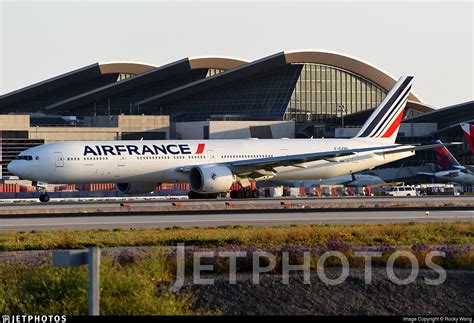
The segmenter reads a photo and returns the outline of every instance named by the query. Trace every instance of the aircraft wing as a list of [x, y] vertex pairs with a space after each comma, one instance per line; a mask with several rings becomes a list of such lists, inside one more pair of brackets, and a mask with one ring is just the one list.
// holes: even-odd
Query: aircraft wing
[[376, 147], [360, 148], [344, 150], [320, 152], [282, 156], [266, 158], [245, 160], [241, 160], [229, 163], [229, 166], [236, 168], [240, 167], [265, 168], [270, 168], [286, 166], [292, 166], [305, 168], [303, 164], [319, 160], [325, 160], [339, 162], [336, 160], [330, 160], [339, 157], [348, 156], [363, 152], [373, 152], [377, 154], [390, 154], [402, 152], [421, 150], [430, 149], [448, 145], [461, 144], [463, 143], [450, 143], [446, 144], [435, 144], [415, 146], [411, 145], [396, 145]]
[[[345, 150], [338, 150], [322, 152], [311, 153], [272, 157], [252, 159], [218, 163], [220, 165], [227, 166], [233, 169], [235, 173], [240, 174], [243, 169], [249, 170], [268, 169], [285, 166], [291, 166], [307, 168], [302, 164], [323, 159], [330, 161], [339, 162], [331, 159], [339, 157], [354, 155], [359, 152], [364, 152], [397, 147], [400, 145], [392, 145], [387, 146], [364, 148], [360, 148]], [[194, 166], [186, 166], [177, 168], [176, 171], [185, 172], [189, 172]]]
[[431, 176], [435, 176], [435, 173], [423, 172], [417, 172], [418, 175], [424, 175]]
[[426, 145], [412, 146], [399, 146], [395, 148], [374, 152], [377, 154], [383, 155], [384, 154], [389, 154], [402, 152], [413, 151], [421, 150], [432, 149], [445, 146], [458, 145], [463, 144], [460, 142], [452, 142], [450, 143], [439, 143]]
[[[421, 146], [407, 145], [395, 145], [339, 150], [320, 152], [282, 156], [243, 160], [239, 160], [231, 162], [223, 162], [217, 164], [229, 167], [235, 174], [248, 176], [253, 173], [251, 177], [270, 176], [274, 175], [274, 168], [279, 167], [293, 166], [295, 167], [306, 168], [305, 163], [321, 160], [326, 160], [332, 162], [341, 162], [335, 158], [354, 155], [358, 153], [369, 152], [373, 152], [377, 154], [389, 154], [410, 151], [429, 149], [453, 144], [457, 143], [449, 144], [433, 144]], [[182, 172], [188, 172], [195, 166], [185, 166], [175, 170]]]
[[454, 177], [456, 177], [460, 175], [460, 171], [458, 170], [448, 170], [446, 171], [442, 171], [438, 173], [439, 176]]
[[361, 152], [367, 152], [390, 148], [398, 147], [398, 145], [392, 145], [390, 146], [364, 148], [360, 148], [344, 150], [340, 150], [320, 152], [302, 154], [298, 154], [283, 156], [263, 158], [256, 159], [242, 160], [227, 163], [230, 167], [235, 168], [243, 167], [260, 168], [264, 169], [287, 166], [291, 166], [307, 168], [302, 164], [319, 160], [326, 160], [335, 162], [339, 162], [336, 160], [330, 160], [339, 157], [354, 155]]

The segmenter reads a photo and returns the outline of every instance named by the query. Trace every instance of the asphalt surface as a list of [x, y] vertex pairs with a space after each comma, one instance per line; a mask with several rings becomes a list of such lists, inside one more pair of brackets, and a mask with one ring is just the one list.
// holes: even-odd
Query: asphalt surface
[[211, 227], [227, 225], [250, 225], [259, 226], [326, 223], [331, 224], [385, 223], [421, 222], [436, 221], [474, 221], [474, 210], [448, 210], [430, 211], [428, 215], [423, 211], [409, 211], [405, 210], [395, 211], [360, 211], [339, 211], [323, 212], [319, 211], [309, 212], [273, 213], [269, 212], [263, 213], [259, 212], [225, 213], [216, 213], [192, 215], [187, 214], [177, 215], [142, 215], [138, 214], [128, 215], [111, 215], [47, 216], [19, 216], [2, 218], [0, 222], [0, 231], [60, 230], [112, 229], [117, 228], [163, 228], [175, 226], [184, 227]]
[[284, 197], [249, 199], [231, 199], [227, 198], [219, 199], [208, 199], [190, 200], [185, 197], [177, 198], [159, 198], [154, 197], [147, 200], [135, 197], [125, 198], [53, 198], [47, 203], [40, 203], [37, 199], [31, 200], [8, 200], [2, 201], [0, 198], [0, 209], [19, 208], [73, 208], [77, 206], [85, 206], [102, 207], [106, 208], [115, 206], [118, 203], [132, 203], [137, 206], [156, 204], [158, 205], [167, 204], [178, 201], [182, 203], [193, 205], [198, 205], [203, 203], [216, 204], [221, 204], [228, 201], [234, 202], [237, 204], [245, 204], [250, 202], [267, 203], [278, 203], [282, 201], [287, 201], [293, 203], [302, 203], [308, 201], [325, 201], [329, 202], [346, 201], [357, 201], [364, 200], [378, 202], [394, 201], [403, 202], [409, 202], [427, 200], [436, 200], [440, 199], [450, 201], [462, 200], [469, 201], [474, 200], [474, 195], [456, 196], [446, 195], [440, 196], [431, 196], [391, 197], [387, 196], [379, 197], [366, 197], [346, 196], [324, 197]]

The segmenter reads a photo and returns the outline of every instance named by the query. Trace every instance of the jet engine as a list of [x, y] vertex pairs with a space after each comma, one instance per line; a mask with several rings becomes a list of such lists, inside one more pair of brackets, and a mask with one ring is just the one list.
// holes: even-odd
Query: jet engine
[[116, 186], [117, 191], [123, 194], [138, 194], [149, 193], [155, 190], [157, 185], [159, 185], [159, 183], [117, 183]]
[[200, 193], [214, 193], [227, 192], [235, 180], [234, 176], [232, 172], [229, 168], [224, 166], [208, 165], [201, 166], [197, 166], [191, 169], [189, 177], [190, 179], [190, 186], [192, 191]]

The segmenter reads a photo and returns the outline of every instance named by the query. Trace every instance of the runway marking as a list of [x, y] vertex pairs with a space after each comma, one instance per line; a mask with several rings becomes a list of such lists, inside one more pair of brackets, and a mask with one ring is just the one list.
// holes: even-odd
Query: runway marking
[[364, 220], [368, 221], [373, 220], [453, 220], [474, 219], [474, 215], [468, 216], [460, 215], [462, 216], [430, 216], [382, 217], [360, 217], [356, 218], [352, 217], [337, 218], [333, 217], [327, 218], [262, 218], [257, 219], [253, 218], [247, 219], [201, 219], [179, 220], [167, 220], [145, 221], [140, 221], [126, 222], [122, 221], [112, 222], [85, 222], [55, 223], [49, 224], [45, 223], [33, 224], [24, 224], [0, 225], [1, 228], [30, 227], [38, 227], [51, 226], [49, 227], [64, 226], [106, 225], [149, 224], [162, 224], [191, 223], [189, 224], [198, 223], [225, 222], [234, 222], [238, 221], [245, 222], [255, 222], [270, 221], [275, 222], [282, 221], [286, 222], [297, 221], [329, 221]]

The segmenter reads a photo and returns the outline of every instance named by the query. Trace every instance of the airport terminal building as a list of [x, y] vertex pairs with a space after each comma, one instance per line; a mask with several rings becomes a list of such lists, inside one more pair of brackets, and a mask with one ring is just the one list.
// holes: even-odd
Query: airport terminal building
[[[2, 172], [7, 176], [6, 164], [22, 150], [41, 143], [62, 140], [181, 139], [245, 138], [249, 137], [268, 138], [352, 137], [397, 81], [381, 69], [359, 59], [334, 52], [315, 50], [279, 52], [253, 62], [227, 57], [209, 57], [187, 58], [161, 66], [128, 62], [96, 63], [0, 96], [0, 123], [2, 131]], [[403, 143], [426, 143], [438, 138], [444, 141], [462, 141], [463, 137], [459, 122], [474, 122], [474, 101], [434, 110], [411, 92], [397, 142]], [[402, 178], [414, 180], [413, 176], [420, 167], [425, 170], [432, 170], [433, 152], [425, 151], [390, 166]], [[474, 159], [469, 153], [465, 142], [463, 146], [454, 148], [453, 153], [466, 164], [474, 164]]]

